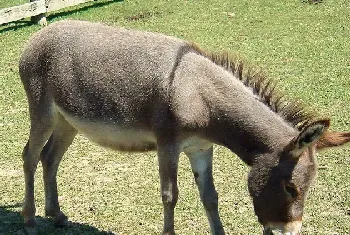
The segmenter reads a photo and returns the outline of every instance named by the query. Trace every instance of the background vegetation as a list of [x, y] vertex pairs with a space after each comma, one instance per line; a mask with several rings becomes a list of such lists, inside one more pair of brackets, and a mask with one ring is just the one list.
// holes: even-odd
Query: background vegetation
[[[306, 1], [298, 0], [283, 1], [279, 0], [228, 0], [204, 1], [182, 0], [175, 1], [157, 0], [137, 0], [115, 1], [102, 0], [53, 13], [49, 17], [49, 22], [70, 18], [103, 22], [124, 27], [159, 32], [193, 41], [210, 50], [228, 50], [241, 55], [250, 62], [264, 69], [269, 76], [280, 80], [288, 94], [298, 97], [320, 113], [331, 118], [333, 130], [350, 130], [350, 21], [350, 0], [325, 0], [318, 4], [310, 4]], [[54, 229], [50, 220], [43, 218], [43, 200], [42, 171], [40, 165], [36, 177], [37, 214], [40, 225], [40, 234], [101, 234], [110, 232], [116, 234], [159, 234], [162, 228], [162, 207], [159, 191], [156, 153], [126, 154], [103, 149], [78, 136], [66, 154], [60, 168], [58, 178], [61, 207], [73, 223], [70, 228]], [[19, 80], [17, 62], [22, 49], [29, 36], [41, 28], [25, 20], [0, 26], [0, 234], [13, 234], [22, 228], [22, 220], [19, 214], [24, 189], [21, 153], [28, 136], [29, 124], [26, 98]], [[348, 234], [350, 230], [350, 148], [323, 152], [318, 156], [320, 167], [318, 179], [308, 199], [305, 212], [303, 234]], [[246, 184], [248, 167], [226, 149], [216, 146], [214, 165], [215, 180], [219, 194], [220, 210], [227, 234], [259, 234], [261, 230], [253, 211]], [[179, 175], [180, 198], [176, 210], [176, 227], [178, 234], [209, 234], [209, 227], [190, 170], [188, 160], [183, 156], [181, 160]], [[0, 8], [21, 4], [24, 0], [1, 0]]]

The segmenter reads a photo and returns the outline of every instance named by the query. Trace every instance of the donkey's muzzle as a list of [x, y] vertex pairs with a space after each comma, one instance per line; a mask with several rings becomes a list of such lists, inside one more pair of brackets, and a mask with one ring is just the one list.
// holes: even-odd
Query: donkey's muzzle
[[302, 225], [302, 221], [292, 221], [294, 222], [284, 223], [270, 223], [265, 226], [264, 225], [264, 230], [263, 235], [298, 235], [301, 229]]

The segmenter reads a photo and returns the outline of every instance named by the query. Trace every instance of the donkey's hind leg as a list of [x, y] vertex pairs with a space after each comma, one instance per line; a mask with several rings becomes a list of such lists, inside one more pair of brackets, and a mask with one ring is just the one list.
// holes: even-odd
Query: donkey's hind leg
[[57, 184], [56, 177], [58, 168], [61, 160], [68, 147], [69, 147], [77, 134], [77, 130], [72, 127], [61, 115], [59, 115], [57, 123], [53, 132], [49, 140], [45, 146], [41, 154], [41, 160], [43, 168], [43, 175], [45, 190], [45, 215], [53, 217], [55, 226], [64, 226], [68, 218], [61, 212], [58, 200]]
[[48, 109], [42, 109], [37, 112], [31, 110], [31, 124], [29, 140], [24, 148], [22, 155], [23, 161], [24, 176], [25, 182], [25, 197], [22, 212], [24, 219], [25, 225], [25, 229], [29, 231], [36, 225], [35, 216], [36, 209], [34, 199], [34, 177], [41, 152], [46, 142], [49, 138], [54, 128], [56, 120], [55, 115]]
[[218, 209], [218, 197], [213, 181], [212, 171], [212, 167], [213, 147], [206, 150], [201, 150], [188, 152], [184, 151], [189, 158], [191, 166], [195, 179], [197, 185], [199, 190], [201, 199], [205, 208], [206, 213], [208, 218], [212, 235], [220, 235], [224, 234], [223, 226], [220, 220]]

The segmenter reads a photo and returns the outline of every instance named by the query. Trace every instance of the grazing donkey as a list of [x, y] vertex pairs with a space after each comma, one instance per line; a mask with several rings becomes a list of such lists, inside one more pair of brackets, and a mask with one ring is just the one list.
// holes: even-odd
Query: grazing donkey
[[328, 132], [329, 120], [316, 120], [297, 103], [287, 100], [277, 93], [274, 85], [260, 74], [247, 71], [240, 62], [236, 62], [226, 54], [220, 55], [206, 53], [191, 43], [156, 33], [142, 32], [79, 21], [62, 21], [51, 25], [37, 33], [29, 42], [20, 60], [19, 71], [28, 98], [31, 124], [29, 140], [23, 151], [25, 182], [25, 198], [22, 212], [27, 233], [35, 233], [34, 176], [38, 161], [42, 161], [45, 190], [45, 213], [54, 219], [56, 225], [64, 225], [67, 218], [59, 208], [56, 178], [57, 170], [62, 157], [78, 132], [82, 133], [92, 141], [115, 150], [132, 151], [156, 150], [158, 154], [162, 201], [164, 206], [164, 221], [163, 234], [174, 234], [174, 208], [178, 198], [177, 175], [179, 155], [182, 150], [189, 158], [196, 183], [207, 214], [212, 234], [224, 234], [218, 211], [218, 197], [213, 182], [212, 170], [213, 144], [218, 144], [229, 148], [251, 167], [248, 180], [249, 190], [259, 222], [264, 226], [264, 234], [297, 234], [300, 230], [305, 199], [310, 186], [316, 175], [317, 167], [315, 156], [316, 150], [340, 145], [350, 141], [350, 133]]

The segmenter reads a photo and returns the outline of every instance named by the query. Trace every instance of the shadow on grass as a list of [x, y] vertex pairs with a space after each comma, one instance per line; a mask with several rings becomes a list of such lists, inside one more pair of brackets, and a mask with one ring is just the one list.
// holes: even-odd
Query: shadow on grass
[[[95, 2], [96, 0], [94, 2], [93, 4], [83, 6], [79, 8], [65, 11], [62, 11], [57, 13], [53, 13], [48, 16], [47, 17], [48, 22], [56, 18], [65, 17], [73, 14], [78, 13], [84, 12], [94, 8], [97, 8], [112, 4], [113, 3], [119, 2], [123, 2], [123, 0], [111, 0], [103, 2]], [[2, 25], [0, 25], [0, 27], [5, 27], [2, 29], [0, 29], [0, 33], [3, 33], [11, 31], [15, 31], [31, 25], [36, 24], [37, 23], [34, 23], [29, 20], [19, 20], [19, 21], [7, 23]]]
[[[41, 234], [96, 234], [100, 235], [105, 234], [111, 235], [115, 233], [100, 230], [92, 226], [75, 222], [70, 222], [70, 226], [63, 228], [54, 228], [52, 219], [35, 216], [38, 223], [38, 233]], [[0, 206], [0, 234], [24, 234], [23, 227], [23, 219], [19, 212], [16, 212], [21, 209], [22, 204], [18, 203], [19, 204]]]
[[19, 21], [7, 23], [2, 25], [0, 25], [1, 28], [2, 26], [2, 30], [0, 27], [0, 34], [3, 33], [11, 31], [15, 31], [26, 27], [35, 24], [30, 21], [20, 20]]
[[303, 3], [316, 4], [321, 3], [324, 1], [322, 0], [302, 0]]

